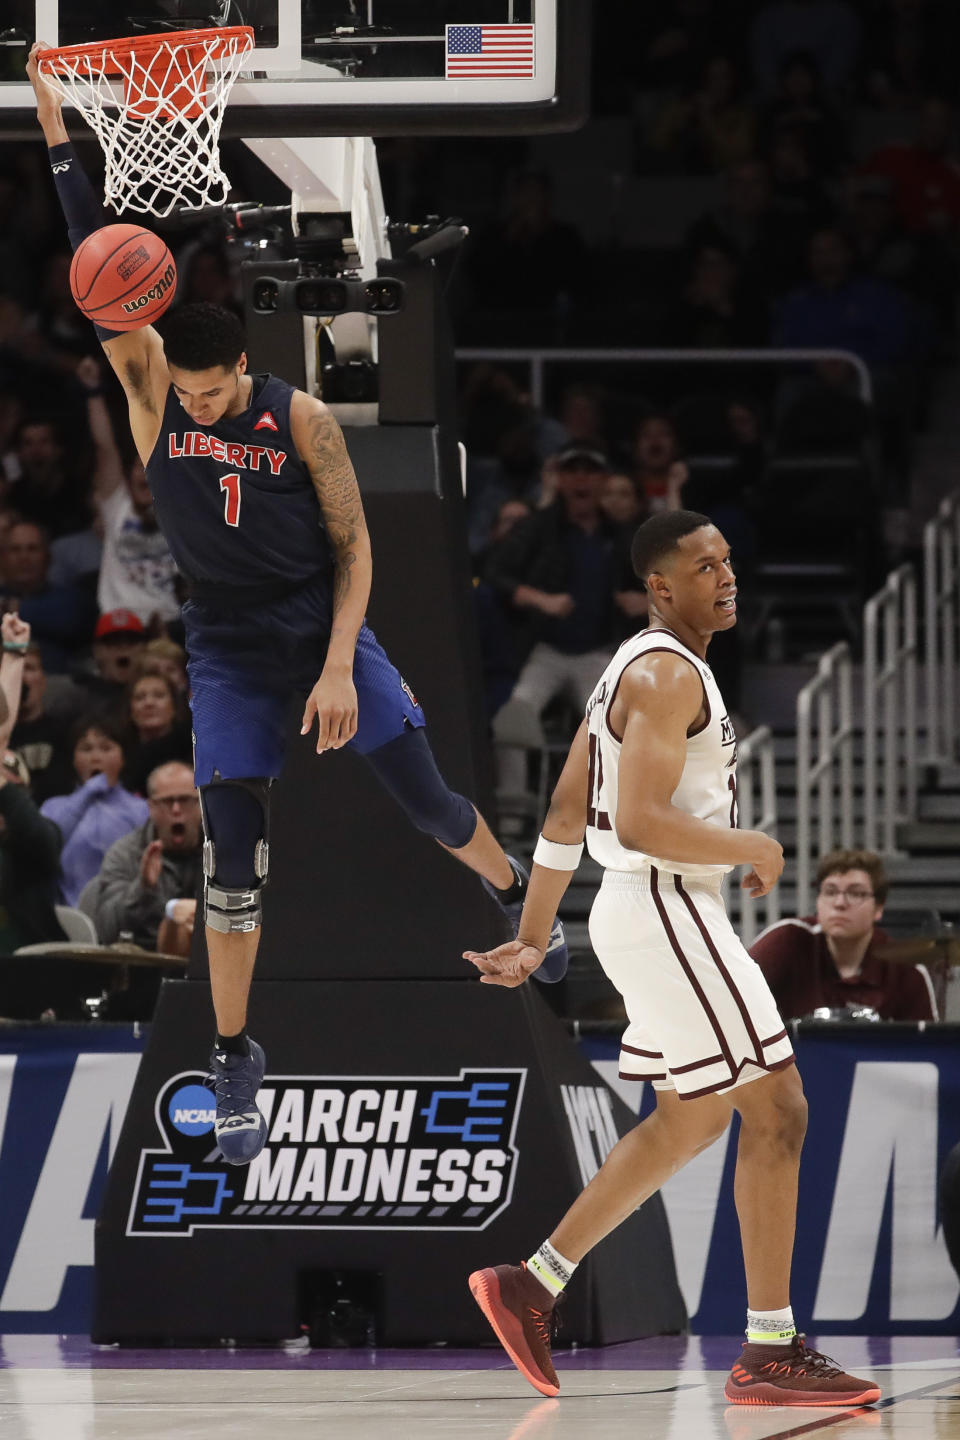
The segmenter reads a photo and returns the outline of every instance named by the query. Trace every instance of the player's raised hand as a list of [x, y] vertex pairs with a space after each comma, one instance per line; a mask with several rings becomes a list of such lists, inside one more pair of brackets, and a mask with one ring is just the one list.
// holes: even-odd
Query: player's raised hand
[[508, 988], [515, 988], [524, 983], [544, 960], [544, 950], [515, 938], [488, 952], [463, 952], [463, 957], [475, 966], [481, 973], [481, 983], [497, 985]]
[[31, 47], [26, 64], [26, 72], [36, 94], [38, 110], [44, 109], [54, 112], [59, 112], [63, 103], [63, 96], [43, 79], [39, 73], [37, 61], [41, 53], [51, 47], [43, 41], [37, 40]]
[[317, 754], [344, 746], [356, 733], [358, 720], [358, 699], [351, 672], [345, 668], [329, 671], [326, 667], [307, 699], [303, 715], [301, 735], [309, 734], [315, 717], [317, 722]]

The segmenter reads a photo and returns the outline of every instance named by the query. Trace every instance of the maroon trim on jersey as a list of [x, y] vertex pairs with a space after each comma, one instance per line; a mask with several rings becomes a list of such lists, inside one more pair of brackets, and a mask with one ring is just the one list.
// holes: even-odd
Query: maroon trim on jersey
[[710, 934], [695, 905], [692, 898], [683, 886], [681, 877], [677, 873], [674, 877], [675, 889], [682, 898], [697, 927], [712, 958], [736, 1003], [748, 1035], [755, 1048], [755, 1063], [763, 1064], [763, 1049], [745, 1002], [730, 974], [723, 962]]
[[[688, 661], [687, 655], [680, 655], [670, 647], [656, 646], [648, 649], [637, 655], [623, 667], [615, 685], [605, 710], [604, 720], [610, 735], [621, 745], [624, 739], [613, 728], [610, 718], [610, 714], [618, 692], [620, 684], [627, 670], [634, 664], [652, 654], [668, 653]], [[700, 680], [703, 693], [703, 702], [706, 713], [706, 718], [703, 724], [695, 729], [687, 731], [687, 739], [701, 733], [709, 725], [711, 717], [711, 709], [702, 675], [698, 669], [697, 673]], [[665, 629], [663, 633], [673, 634]], [[693, 664], [692, 659], [687, 662]]]
[[649, 1052], [626, 1044], [622, 1041], [620, 1047], [621, 1052], [626, 1052], [630, 1054], [646, 1058], [657, 1059], [664, 1059], [663, 1052]]
[[731, 1079], [721, 1081], [693, 1092], [677, 1092], [680, 1100], [690, 1100], [731, 1088], [745, 1067], [751, 1063], [769, 1074], [797, 1063], [793, 1054], [783, 1060], [770, 1064], [766, 1063], [758, 1064], [751, 1060], [744, 1060], [736, 1068]]
[[618, 1070], [618, 1078], [642, 1083], [669, 1079], [667, 1073], [647, 1074], [639, 1074]]
[[787, 1038], [787, 1031], [785, 1028], [773, 1036], [761, 1042], [762, 1047], [765, 1048], [776, 1043], [785, 1038]]
[[699, 655], [689, 646], [674, 632], [667, 627], [648, 627], [643, 630], [639, 634], [662, 633], [669, 634], [700, 663], [706, 663], [705, 659]]
[[[735, 1074], [734, 1061], [718, 1018], [710, 1005], [704, 992], [678, 940], [667, 913], [659, 889], [659, 875], [656, 867], [651, 866], [650, 875], [652, 896], [669, 942], [679, 963], [713, 1028], [721, 1053], [720, 1059], [726, 1063], [731, 1074]], [[675, 875], [675, 881], [679, 881], [679, 877]]]
[[671, 1074], [677, 1075], [691, 1072], [697, 1069], [703, 1068], [707, 1066], [724, 1062], [724, 1056], [717, 1054], [706, 1059], [694, 1062], [681, 1066], [670, 1066]]

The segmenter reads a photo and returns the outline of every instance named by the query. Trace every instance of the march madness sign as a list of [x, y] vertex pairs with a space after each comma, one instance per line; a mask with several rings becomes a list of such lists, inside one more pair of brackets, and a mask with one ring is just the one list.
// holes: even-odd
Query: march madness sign
[[268, 1143], [248, 1167], [230, 1167], [221, 1160], [214, 1139], [215, 1100], [197, 1072], [182, 1073], [168, 1080], [157, 1096], [154, 1113], [164, 1148], [142, 1150], [126, 1232], [130, 1236], [189, 1236], [199, 1228], [482, 1230], [510, 1203], [517, 1163], [516, 1132], [526, 1075], [525, 1069], [464, 1069], [455, 1077], [268, 1077], [257, 1098], [268, 1125]]

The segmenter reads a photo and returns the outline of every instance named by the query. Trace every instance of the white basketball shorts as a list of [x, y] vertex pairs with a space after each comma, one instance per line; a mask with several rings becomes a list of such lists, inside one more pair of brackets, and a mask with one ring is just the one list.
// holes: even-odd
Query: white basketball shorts
[[682, 1099], [726, 1091], [793, 1063], [792, 1046], [765, 978], [732, 929], [720, 892], [720, 877], [696, 880], [651, 868], [649, 873], [606, 871], [590, 915], [590, 937], [603, 969], [624, 999], [629, 1024], [621, 1041], [620, 1077], [650, 1081], [656, 1089], [675, 1089]]

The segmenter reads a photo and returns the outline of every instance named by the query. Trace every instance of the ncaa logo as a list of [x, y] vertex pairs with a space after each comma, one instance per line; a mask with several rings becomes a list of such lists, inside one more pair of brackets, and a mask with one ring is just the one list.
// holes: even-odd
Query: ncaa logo
[[176, 1131], [189, 1136], [200, 1136], [212, 1130], [216, 1116], [215, 1102], [211, 1091], [204, 1086], [197, 1084], [182, 1086], [171, 1096], [168, 1107], [168, 1114], [170, 1122]]

